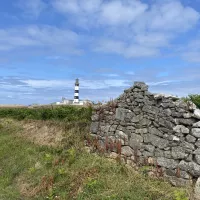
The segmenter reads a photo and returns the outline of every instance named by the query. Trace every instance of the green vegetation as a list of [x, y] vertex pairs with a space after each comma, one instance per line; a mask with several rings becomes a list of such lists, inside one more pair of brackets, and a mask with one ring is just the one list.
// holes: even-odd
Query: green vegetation
[[191, 94], [186, 97], [181, 98], [186, 102], [188, 101], [192, 101], [197, 107], [198, 108], [200, 109], [200, 95], [198, 94]]
[[[109, 160], [96, 154], [87, 153], [84, 149], [84, 137], [88, 131], [88, 126], [81, 123], [81, 127], [73, 122], [63, 123], [63, 128], [65, 133], [65, 137], [61, 145], [56, 147], [39, 146], [28, 140], [19, 136], [21, 129], [18, 122], [11, 120], [4, 119], [0, 121], [0, 200], [15, 200], [19, 199], [28, 200], [42, 200], [46, 199], [57, 200], [141, 200], [188, 200], [185, 190], [177, 188], [171, 187], [168, 183], [147, 177], [139, 174], [132, 170], [125, 167], [122, 163], [118, 163]], [[56, 121], [54, 126], [58, 125]]]
[[68, 106], [52, 106], [48, 107], [44, 107], [28, 108], [0, 108], [0, 118], [11, 118], [19, 120], [27, 119], [42, 120], [55, 120], [74, 121], [90, 121], [92, 110], [92, 108], [90, 107], [69, 106]]
[[189, 95], [188, 97], [190, 101], [192, 101], [200, 110], [200, 95], [198, 94], [192, 94], [194, 95]]

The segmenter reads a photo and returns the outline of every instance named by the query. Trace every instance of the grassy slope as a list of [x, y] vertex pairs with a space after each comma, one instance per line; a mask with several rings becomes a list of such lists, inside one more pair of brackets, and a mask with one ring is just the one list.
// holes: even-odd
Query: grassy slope
[[[137, 174], [133, 171], [127, 169], [124, 165], [120, 164], [114, 163], [105, 158], [87, 153], [83, 149], [83, 139], [80, 128], [76, 126], [68, 126], [67, 134], [67, 138], [65, 142], [65, 148], [56, 148], [43, 146], [39, 146], [30, 141], [17, 137], [15, 133], [20, 131], [19, 127], [11, 121], [7, 121], [6, 123], [0, 124], [0, 200], [35, 199], [56, 199], [71, 200], [71, 199], [84, 200], [158, 200], [179, 199], [174, 196], [175, 190], [180, 195], [180, 189], [176, 189], [164, 182], [151, 179]], [[185, 200], [182, 196], [180, 199]]]

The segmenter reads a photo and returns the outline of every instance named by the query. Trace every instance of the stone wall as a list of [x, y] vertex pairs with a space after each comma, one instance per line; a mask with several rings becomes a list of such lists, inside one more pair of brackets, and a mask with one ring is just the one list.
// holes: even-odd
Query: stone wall
[[[161, 168], [165, 177], [168, 177], [172, 183], [182, 185], [186, 184], [190, 180], [200, 178], [200, 110], [191, 102], [184, 102], [176, 97], [159, 94], [153, 94], [148, 91], [148, 86], [142, 82], [135, 82], [133, 86], [125, 91], [119, 98], [105, 105], [97, 106], [94, 110], [92, 117], [91, 132], [91, 136], [95, 137], [102, 146], [106, 143], [113, 143], [120, 140], [121, 146], [121, 155], [126, 157], [126, 160], [146, 164], [145, 161], [152, 162]], [[117, 151], [113, 147], [110, 151]]]

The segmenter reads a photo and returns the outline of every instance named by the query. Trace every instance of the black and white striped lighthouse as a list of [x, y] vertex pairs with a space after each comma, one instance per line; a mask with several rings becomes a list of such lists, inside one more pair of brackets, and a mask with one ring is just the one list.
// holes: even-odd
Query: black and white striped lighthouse
[[76, 79], [75, 86], [74, 96], [74, 100], [73, 103], [78, 104], [79, 102], [79, 79]]

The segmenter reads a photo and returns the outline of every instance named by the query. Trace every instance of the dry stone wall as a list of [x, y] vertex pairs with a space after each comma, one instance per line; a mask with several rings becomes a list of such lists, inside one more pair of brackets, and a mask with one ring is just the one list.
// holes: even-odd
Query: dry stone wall
[[[148, 86], [142, 82], [135, 82], [132, 87], [124, 91], [124, 93], [115, 100], [105, 105], [97, 106], [94, 111], [92, 117], [91, 132], [91, 136], [97, 138], [99, 143], [103, 146], [106, 140], [112, 142], [117, 140], [121, 142], [121, 154], [125, 156], [128, 161], [136, 161], [142, 163], [147, 160], [161, 167], [163, 172], [164, 176], [169, 178], [174, 185], [184, 185], [190, 180], [200, 178], [200, 110], [191, 102], [184, 102], [176, 97], [159, 94], [153, 94], [148, 91]], [[115, 149], [110, 151], [116, 151]]]

